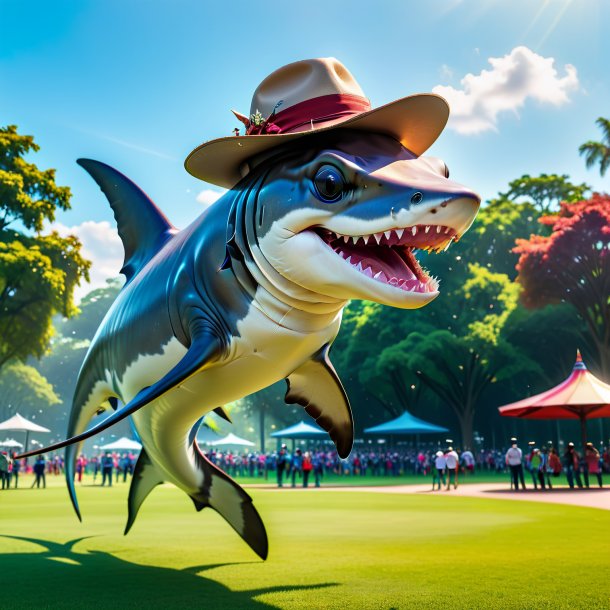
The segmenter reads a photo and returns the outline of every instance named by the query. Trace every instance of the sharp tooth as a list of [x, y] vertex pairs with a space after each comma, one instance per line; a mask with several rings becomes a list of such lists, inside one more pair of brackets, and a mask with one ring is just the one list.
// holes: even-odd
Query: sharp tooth
[[391, 236], [392, 232], [390, 229], [389, 231], [385, 231], [384, 234], [387, 240], [389, 240]]
[[364, 270], [364, 274], [372, 278], [373, 276], [372, 271], [370, 267], [368, 267]]
[[425, 229], [425, 233], [428, 233], [430, 229], [430, 226], [426, 226]]
[[343, 253], [344, 254], [342, 250], [338, 249], [336, 251], [339, 255], [343, 257]]
[[358, 242], [359, 236], [352, 236], [351, 239], [354, 245], [355, 244]]
[[363, 271], [361, 263], [361, 261], [360, 260], [356, 266], [356, 270], [361, 272]]
[[381, 233], [375, 233], [374, 235], [375, 241], [376, 239], [377, 244], [379, 244], [383, 236], [383, 234]]
[[440, 233], [441, 231], [441, 227], [439, 226], [437, 226], [437, 233]]
[[380, 279], [383, 273], [384, 272], [380, 271], [373, 276], [376, 280]]
[[445, 234], [449, 233], [450, 229], [449, 227], [446, 227], [444, 232]]
[[350, 238], [349, 236], [345, 235], [343, 237], [344, 242], [347, 243], [349, 242]]
[[417, 229], [414, 225], [411, 230], [412, 231], [412, 235], [415, 236], [417, 232]]
[[349, 256], [345, 259], [346, 261], [347, 262], [351, 264], [351, 256]]
[[395, 232], [399, 240], [402, 238], [404, 231], [404, 229], [396, 229]]
[[396, 277], [392, 277], [389, 282], [390, 285], [397, 286], [398, 284], [398, 279]]

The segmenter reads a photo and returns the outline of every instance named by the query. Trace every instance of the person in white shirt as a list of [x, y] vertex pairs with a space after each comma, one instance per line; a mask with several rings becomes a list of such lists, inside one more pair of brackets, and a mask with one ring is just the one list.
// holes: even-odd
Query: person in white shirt
[[445, 483], [445, 474], [446, 462], [445, 457], [443, 452], [439, 450], [435, 456], [433, 472], [433, 482], [432, 491], [434, 491], [436, 487], [436, 483], [438, 482], [438, 490], [441, 490], [441, 482], [444, 487]]
[[447, 472], [447, 485], [446, 490], [449, 491], [450, 490], [451, 480], [453, 480], [454, 489], [457, 489], [458, 483], [458, 468], [459, 458], [457, 453], [453, 449], [453, 447], [449, 447], [445, 455], [446, 464]]
[[467, 449], [467, 450], [463, 451], [460, 457], [462, 464], [464, 468], [464, 472], [469, 473], [474, 473], [475, 461], [474, 455], [471, 451]]
[[512, 445], [508, 450], [505, 457], [506, 464], [509, 466], [511, 473], [511, 479], [515, 490], [519, 490], [519, 479], [523, 490], [525, 490], [525, 488], [522, 459], [522, 451], [517, 445], [516, 438], [511, 438]]

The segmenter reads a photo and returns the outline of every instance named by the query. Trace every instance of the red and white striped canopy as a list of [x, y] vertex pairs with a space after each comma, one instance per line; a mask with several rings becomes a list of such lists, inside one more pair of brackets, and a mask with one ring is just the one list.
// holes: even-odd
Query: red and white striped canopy
[[502, 416], [526, 418], [531, 419], [584, 419], [610, 417], [610, 386], [597, 378], [588, 371], [578, 350], [575, 366], [571, 374], [566, 380], [555, 387], [540, 394], [500, 407], [499, 411]]

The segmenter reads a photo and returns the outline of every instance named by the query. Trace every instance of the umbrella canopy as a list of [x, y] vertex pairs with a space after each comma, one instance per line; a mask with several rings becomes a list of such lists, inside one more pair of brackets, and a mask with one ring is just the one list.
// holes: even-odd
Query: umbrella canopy
[[42, 426], [40, 426], [26, 419], [17, 413], [11, 418], [0, 423], [0, 430], [26, 431], [27, 432], [50, 432], [50, 430]]
[[252, 446], [254, 446], [254, 443], [248, 440], [241, 438], [237, 436], [230, 432], [227, 436], [222, 438], [209, 444], [213, 446], [227, 445]]
[[431, 434], [448, 432], [447, 428], [435, 425], [420, 419], [405, 411], [401, 416], [385, 423], [365, 429], [364, 432], [370, 434]]
[[51, 431], [44, 427], [34, 423], [26, 419], [17, 413], [12, 417], [0, 424], [0, 430], [22, 431], [25, 432], [25, 452], [27, 452], [29, 441], [29, 436], [30, 432], [43, 432], [47, 433]]
[[22, 444], [17, 441], [13, 439], [8, 439], [8, 438], [1, 442], [0, 441], [0, 446], [7, 447], [23, 447], [23, 444]]
[[133, 440], [126, 437], [123, 437], [113, 442], [102, 446], [99, 448], [106, 451], [115, 451], [119, 450], [130, 451], [138, 451], [142, 449], [142, 445], [138, 442]]
[[327, 436], [327, 432], [317, 426], [316, 426], [300, 421], [299, 423], [282, 430], [277, 431], [271, 434], [271, 436], [277, 438], [300, 439], [313, 439]]
[[511, 404], [499, 407], [499, 411], [502, 416], [535, 419], [576, 419], [581, 421], [582, 444], [586, 444], [586, 420], [591, 418], [610, 417], [610, 385], [606, 384], [597, 378], [588, 371], [578, 350], [576, 361], [571, 375], [563, 382], [547, 391]]

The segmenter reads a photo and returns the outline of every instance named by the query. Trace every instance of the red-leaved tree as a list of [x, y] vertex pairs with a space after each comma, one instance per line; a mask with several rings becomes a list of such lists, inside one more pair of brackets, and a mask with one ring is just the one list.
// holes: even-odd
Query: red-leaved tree
[[554, 303], [567, 302], [575, 308], [585, 323], [589, 340], [597, 355], [597, 364], [604, 381], [610, 381], [610, 194], [594, 194], [591, 199], [572, 203], [562, 203], [558, 215], [541, 217], [540, 222], [552, 227], [552, 234], [548, 237], [533, 235], [529, 240], [519, 239], [514, 251], [521, 255], [517, 265], [518, 279], [523, 288], [521, 298], [526, 307], [537, 308]]

